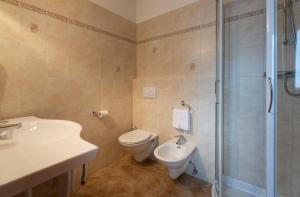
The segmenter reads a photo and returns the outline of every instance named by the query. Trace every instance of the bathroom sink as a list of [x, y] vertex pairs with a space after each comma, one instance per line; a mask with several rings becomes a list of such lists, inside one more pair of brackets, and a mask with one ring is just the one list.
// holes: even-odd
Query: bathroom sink
[[[67, 185], [73, 182], [72, 173], [74, 169], [96, 158], [98, 147], [82, 139], [80, 135], [82, 128], [79, 124], [70, 121], [41, 119], [34, 117], [24, 117], [22, 118], [10, 119], [8, 123], [22, 123], [22, 127], [13, 131], [13, 138], [9, 140], [0, 140], [0, 156], [1, 160], [0, 165], [1, 172], [0, 181], [0, 197], [13, 196], [21, 192], [26, 191], [37, 185], [53, 178], [64, 174], [68, 174], [66, 186]], [[70, 191], [69, 185], [66, 191]]]
[[69, 121], [57, 120], [45, 120], [39, 119], [39, 120], [24, 122], [22, 123], [22, 127], [19, 129], [15, 130], [14, 135], [13, 141], [24, 144], [29, 145], [44, 145], [54, 143], [65, 139], [70, 138], [73, 136], [79, 136], [82, 129], [80, 125], [74, 122]]

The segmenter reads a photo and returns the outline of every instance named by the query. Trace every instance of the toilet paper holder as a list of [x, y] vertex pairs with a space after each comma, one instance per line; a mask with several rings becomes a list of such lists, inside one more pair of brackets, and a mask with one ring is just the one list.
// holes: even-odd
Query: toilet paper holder
[[100, 119], [104, 118], [104, 117], [108, 116], [109, 112], [106, 110], [102, 110], [98, 111], [94, 111], [92, 112], [93, 114], [93, 116], [98, 117]]
[[192, 111], [192, 109], [191, 105], [187, 104], [185, 101], [181, 101], [180, 105], [181, 103], [181, 107], [182, 106], [186, 108], [188, 108], [189, 111]]

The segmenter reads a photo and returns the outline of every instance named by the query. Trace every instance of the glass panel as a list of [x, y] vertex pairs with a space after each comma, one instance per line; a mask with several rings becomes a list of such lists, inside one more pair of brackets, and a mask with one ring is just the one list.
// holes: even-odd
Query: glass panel
[[300, 0], [281, 0], [278, 6], [279, 10], [278, 19], [278, 87], [277, 92], [278, 102], [278, 106], [277, 145], [278, 168], [277, 172], [278, 176], [278, 181], [277, 185], [279, 197], [300, 197], [300, 120], [300, 42]]
[[223, 87], [224, 89], [223, 101], [224, 107], [224, 140], [223, 179], [224, 185], [223, 192], [225, 197], [243, 197], [262, 196], [265, 194], [266, 180], [266, 114], [265, 112], [266, 90], [264, 74], [265, 70], [266, 14], [265, 16], [266, 0], [229, 0], [225, 2], [225, 58]]

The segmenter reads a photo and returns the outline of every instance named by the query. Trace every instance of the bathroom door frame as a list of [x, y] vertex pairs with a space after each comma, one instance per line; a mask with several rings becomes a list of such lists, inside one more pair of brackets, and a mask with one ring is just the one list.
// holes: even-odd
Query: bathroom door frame
[[276, 183], [277, 183], [277, 134], [277, 88], [277, 35], [277, 0], [266, 0], [266, 78], [266, 117], [266, 197], [276, 197], [277, 195]]

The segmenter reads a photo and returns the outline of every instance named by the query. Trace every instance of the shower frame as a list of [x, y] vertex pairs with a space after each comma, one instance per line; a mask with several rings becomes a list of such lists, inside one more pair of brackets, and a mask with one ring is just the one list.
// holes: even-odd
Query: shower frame
[[[266, 104], [265, 114], [266, 118], [266, 187], [264, 196], [269, 197], [277, 197], [277, 130], [276, 126], [277, 118], [277, 94], [277, 13], [277, 0], [266, 0], [266, 73], [265, 77], [266, 89], [266, 100], [264, 101]], [[224, 69], [225, 47], [225, 14], [224, 0], [217, 0], [217, 43], [217, 61], [215, 89], [216, 89], [216, 147], [215, 186], [215, 192], [221, 197], [223, 196], [224, 184], [223, 176], [224, 164], [224, 109], [223, 97], [224, 93]]]

